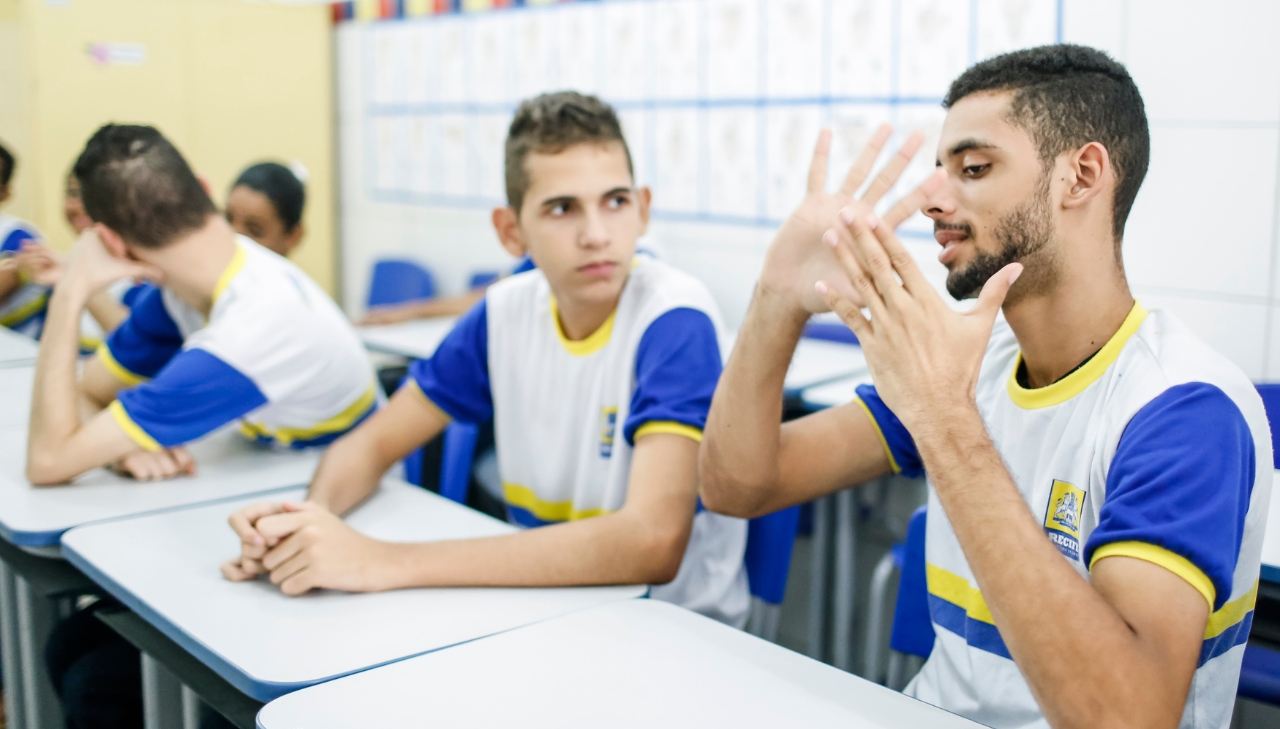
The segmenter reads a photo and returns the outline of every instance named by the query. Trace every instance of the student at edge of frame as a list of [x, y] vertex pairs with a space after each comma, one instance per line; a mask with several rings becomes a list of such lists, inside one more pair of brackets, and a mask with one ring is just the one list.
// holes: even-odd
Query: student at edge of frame
[[[502, 243], [514, 256], [530, 255], [538, 268], [498, 281], [457, 324], [431, 359], [417, 362], [387, 407], [329, 449], [316, 472], [305, 503], [261, 503], [232, 514], [230, 522], [242, 541], [241, 554], [222, 567], [226, 578], [245, 581], [265, 574], [289, 596], [322, 587], [357, 592], [424, 586], [534, 586], [651, 584], [651, 595], [739, 627], [744, 624], [749, 603], [744, 568], [746, 522], [701, 510], [695, 480], [700, 435], [721, 368], [718, 312], [708, 289], [692, 277], [648, 256], [636, 256], [636, 242], [648, 225], [650, 191], [634, 184], [630, 155], [614, 110], [594, 97], [562, 91], [523, 101], [515, 115], [504, 147], [508, 206], [493, 210], [492, 221]], [[491, 538], [415, 544], [387, 543], [364, 537], [339, 518], [371, 494], [388, 468], [455, 420], [476, 423], [493, 418], [508, 519], [529, 529]]]
[[[1147, 310], [1131, 296], [1121, 254], [1125, 224], [1148, 168], [1150, 137], [1142, 96], [1126, 69], [1101, 51], [1077, 45], [1050, 45], [993, 57], [966, 70], [949, 87], [933, 176], [880, 216], [872, 211], [924, 139], [914, 134], [861, 197], [855, 195], [890, 131], [878, 132], [838, 193], [824, 189], [829, 132], [820, 137], [806, 199], [777, 234], [708, 420], [701, 464], [703, 497], [711, 510], [750, 518], [895, 471], [929, 477], [925, 556], [929, 610], [936, 636], [931, 655], [905, 693], [982, 724], [1003, 729], [1126, 727], [1216, 729], [1230, 725], [1259, 583], [1260, 557], [1272, 480], [1272, 442], [1262, 400], [1247, 376], [1166, 310]], [[858, 336], [873, 380], [845, 404], [779, 426], [776, 408], [786, 364], [810, 312], [833, 309]], [[977, 301], [967, 313], [950, 308], [893, 230], [918, 210], [932, 220], [950, 296]], [[1213, 256], [1210, 231], [1188, 229], [1183, 255]]]

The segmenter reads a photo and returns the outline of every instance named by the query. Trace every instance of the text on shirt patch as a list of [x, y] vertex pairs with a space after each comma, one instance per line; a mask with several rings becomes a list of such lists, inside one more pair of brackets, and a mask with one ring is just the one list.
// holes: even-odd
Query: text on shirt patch
[[601, 417], [600, 442], [600, 456], [607, 459], [611, 457], [615, 436], [618, 408], [616, 407], [606, 407], [602, 409]]
[[1044, 524], [1045, 531], [1049, 538], [1065, 556], [1072, 560], [1080, 560], [1080, 526], [1086, 493], [1073, 485], [1064, 481], [1054, 480], [1047, 506]]

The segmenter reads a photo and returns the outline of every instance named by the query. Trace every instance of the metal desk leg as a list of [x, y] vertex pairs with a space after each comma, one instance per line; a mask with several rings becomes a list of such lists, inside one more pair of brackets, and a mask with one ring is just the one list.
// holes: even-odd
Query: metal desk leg
[[856, 566], [857, 515], [854, 489], [846, 489], [836, 494], [835, 523], [835, 571], [834, 584], [832, 665], [842, 670], [852, 671], [852, 640], [854, 621]]
[[204, 705], [199, 696], [186, 685], [182, 685], [181, 692], [182, 714], [182, 729], [199, 729], [204, 709]]
[[58, 601], [37, 595], [28, 581], [15, 575], [18, 621], [19, 629], [21, 633], [19, 642], [25, 715], [28, 729], [61, 729], [64, 725], [60, 704], [45, 670], [43, 659], [45, 646], [59, 616]]
[[811, 538], [808, 637], [808, 656], [816, 660], [823, 661], [825, 640], [828, 568], [828, 557], [830, 541], [830, 530], [829, 526], [832, 496], [813, 500], [813, 529]]
[[27, 729], [25, 713], [20, 637], [21, 633], [18, 624], [16, 588], [16, 576], [9, 567], [0, 561], [0, 659], [2, 663], [5, 680], [4, 691], [7, 727], [11, 729]]
[[183, 687], [179, 679], [148, 654], [142, 653], [142, 664], [144, 720], [144, 729], [175, 729], [184, 725], [184, 711]]

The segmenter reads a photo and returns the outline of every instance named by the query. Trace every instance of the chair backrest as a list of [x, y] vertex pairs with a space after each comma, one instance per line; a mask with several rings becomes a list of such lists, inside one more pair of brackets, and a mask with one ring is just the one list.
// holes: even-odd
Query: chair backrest
[[928, 594], [925, 557], [925, 539], [927, 520], [926, 508], [922, 506], [913, 513], [908, 526], [902, 570], [894, 613], [894, 620], [890, 640], [890, 647], [897, 651], [927, 658], [932, 650], [936, 635], [929, 615]]
[[440, 494], [446, 498], [461, 504], [466, 504], [479, 427], [470, 423], [452, 422], [447, 427], [444, 433], [444, 438], [440, 482]]
[[1273, 446], [1274, 467], [1280, 470], [1280, 446], [1277, 437], [1278, 433], [1277, 429], [1280, 424], [1280, 384], [1260, 384], [1256, 385], [1257, 390], [1262, 399], [1268, 420]]
[[397, 304], [412, 300], [427, 299], [435, 296], [436, 290], [434, 277], [428, 269], [415, 261], [400, 259], [382, 259], [375, 262], [371, 278], [367, 301], [369, 307]]
[[750, 593], [767, 603], [780, 605], [784, 597], [799, 518], [800, 506], [795, 506], [750, 520], [744, 562], [748, 577]]
[[844, 323], [822, 321], [816, 322], [810, 321], [804, 328], [802, 336], [813, 339], [823, 340], [858, 345], [859, 341], [854, 333]]
[[497, 271], [475, 271], [471, 276], [469, 283], [469, 289], [473, 290], [487, 286], [500, 278], [501, 274]]

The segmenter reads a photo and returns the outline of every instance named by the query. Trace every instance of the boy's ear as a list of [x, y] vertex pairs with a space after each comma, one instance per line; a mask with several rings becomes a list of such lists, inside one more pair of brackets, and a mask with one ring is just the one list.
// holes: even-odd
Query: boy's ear
[[9, 199], [11, 195], [11, 191], [10, 184], [6, 184], [0, 187], [0, 203], [4, 203]]
[[650, 220], [650, 216], [652, 197], [651, 189], [647, 186], [642, 186], [636, 189], [636, 197], [642, 224], [641, 235], [645, 235]]
[[514, 257], [520, 258], [527, 255], [527, 247], [522, 229], [520, 228], [518, 213], [512, 208], [508, 206], [495, 208], [492, 212], [491, 219], [496, 233], [504, 249]]
[[94, 226], [100, 241], [109, 253], [114, 257], [121, 259], [130, 259], [129, 250], [127, 245], [119, 234], [115, 231], [103, 224], [99, 223]]

